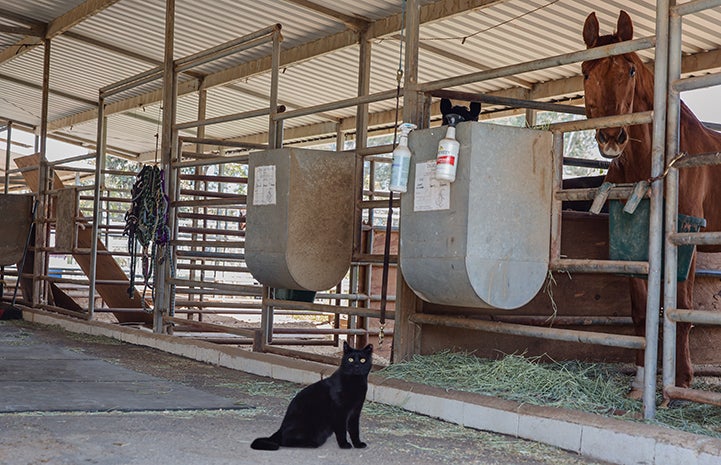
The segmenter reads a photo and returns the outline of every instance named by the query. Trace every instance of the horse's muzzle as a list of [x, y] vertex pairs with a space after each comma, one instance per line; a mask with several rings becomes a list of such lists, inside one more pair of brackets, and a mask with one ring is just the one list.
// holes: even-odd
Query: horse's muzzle
[[610, 128], [600, 129], [596, 131], [596, 138], [601, 155], [606, 158], [614, 158], [619, 156], [624, 150], [629, 139], [627, 129], [623, 128]]

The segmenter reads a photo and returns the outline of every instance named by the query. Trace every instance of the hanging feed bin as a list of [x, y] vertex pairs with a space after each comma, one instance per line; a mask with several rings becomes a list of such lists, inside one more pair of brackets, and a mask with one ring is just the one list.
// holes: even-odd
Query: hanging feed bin
[[460, 144], [456, 180], [451, 184], [436, 180], [434, 175], [437, 144], [447, 131], [445, 127], [412, 131], [409, 139], [412, 157], [408, 193], [401, 195], [400, 266], [407, 283], [421, 298], [431, 303], [471, 307], [515, 309], [529, 302], [541, 288], [548, 273], [549, 257], [552, 181], [552, 138], [550, 132], [473, 122], [464, 122], [457, 125], [456, 137]]
[[247, 217], [245, 241], [245, 257], [247, 266], [256, 280], [265, 285], [282, 289], [293, 298], [308, 300], [308, 294], [288, 290], [313, 291], [327, 290], [342, 280], [350, 266], [352, 250], [354, 200], [353, 195], [355, 154], [293, 148], [285, 148], [252, 153], [249, 160]]
[[[633, 215], [623, 211], [624, 205], [621, 201], [615, 200], [609, 201], [609, 258], [613, 260], [634, 261], [648, 261], [650, 202], [647, 198], [641, 200]], [[694, 245], [679, 245], [677, 256], [677, 281], [683, 281], [687, 279], [695, 247]], [[678, 232], [697, 232], [706, 225], [706, 219], [680, 214], [677, 221]]]
[[0, 224], [0, 265], [5, 266], [16, 264], [22, 259], [33, 220], [32, 208], [33, 206], [33, 195], [4, 194], [0, 196], [0, 216], [3, 220]]

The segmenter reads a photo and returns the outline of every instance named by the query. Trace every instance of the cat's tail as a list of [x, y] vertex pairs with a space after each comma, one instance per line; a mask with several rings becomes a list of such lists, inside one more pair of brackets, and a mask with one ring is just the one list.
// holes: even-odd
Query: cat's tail
[[278, 450], [280, 446], [280, 431], [278, 431], [270, 437], [266, 438], [258, 438], [254, 440], [251, 444], [251, 449], [271, 451]]

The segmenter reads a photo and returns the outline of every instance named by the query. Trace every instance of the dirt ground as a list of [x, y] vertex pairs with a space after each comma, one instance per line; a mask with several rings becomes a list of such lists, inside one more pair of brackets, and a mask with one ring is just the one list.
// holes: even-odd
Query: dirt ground
[[248, 445], [256, 437], [273, 433], [278, 426], [289, 400], [301, 386], [260, 377], [187, 359], [144, 347], [126, 344], [111, 339], [72, 334], [57, 328], [20, 322], [2, 322], [1, 325], [13, 325], [23, 337], [16, 344], [44, 344], [76, 352], [85, 358], [109, 362], [115, 366], [233, 400], [236, 409], [141, 411], [124, 411], [120, 408], [106, 411], [84, 411], [56, 412], [31, 410], [19, 413], [9, 413], [0, 403], [0, 462], [7, 465], [52, 464], [195, 464], [344, 464], [390, 463], [399, 464], [561, 465], [602, 464], [552, 447], [501, 435], [477, 431], [378, 404], [366, 403], [361, 420], [361, 437], [369, 445], [367, 449], [340, 450], [332, 439], [319, 449], [285, 449], [275, 452], [252, 451]]

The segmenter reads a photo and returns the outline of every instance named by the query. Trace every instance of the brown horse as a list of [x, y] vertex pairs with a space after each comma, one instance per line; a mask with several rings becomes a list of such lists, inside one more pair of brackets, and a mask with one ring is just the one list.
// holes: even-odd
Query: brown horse
[[[654, 76], [634, 52], [585, 62], [583, 68], [586, 115], [590, 118], [653, 110]], [[596, 130], [596, 137], [601, 155], [613, 160], [606, 176], [607, 181], [615, 183], [633, 183], [650, 177], [652, 144], [652, 124], [645, 124]], [[708, 231], [721, 231], [721, 166], [708, 166], [696, 168], [686, 168], [679, 171], [679, 213], [706, 218]], [[708, 129], [699, 121], [683, 102], [680, 111], [680, 151], [691, 155], [721, 150], [721, 134]], [[588, 48], [596, 47], [632, 39], [633, 27], [631, 19], [626, 12], [621, 11], [617, 23], [617, 29], [614, 34], [599, 36], [599, 24], [594, 12], [589, 15], [584, 23], [583, 38]], [[690, 324], [679, 323], [677, 327], [676, 364], [676, 386], [689, 387], [693, 377], [689, 345]], [[639, 279], [630, 279], [632, 314], [636, 335], [644, 335], [647, 292], [647, 281]], [[677, 308], [693, 309], [695, 256], [687, 280], [678, 284]], [[639, 351], [636, 358], [637, 375], [630, 397], [641, 398], [643, 383], [643, 353]], [[702, 251], [721, 251], [718, 247], [698, 247]]]

